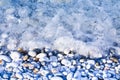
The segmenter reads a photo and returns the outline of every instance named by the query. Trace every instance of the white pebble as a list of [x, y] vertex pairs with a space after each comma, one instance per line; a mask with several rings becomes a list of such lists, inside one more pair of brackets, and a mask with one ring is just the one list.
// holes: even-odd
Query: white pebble
[[[88, 80], [88, 78], [86, 77], [81, 77], [80, 79], [83, 80]], [[78, 80], [79, 80], [79, 79], [78, 79]]]
[[7, 74], [3, 74], [3, 78], [7, 79], [9, 76]]
[[74, 74], [74, 78], [77, 78], [81, 76], [81, 73], [78, 71], [77, 70]]
[[119, 79], [113, 78], [104, 78], [104, 80], [117, 80]]
[[9, 36], [5, 33], [4, 33], [0, 36], [5, 39], [6, 38]]
[[57, 62], [51, 62], [52, 66], [56, 67], [58, 64]]
[[53, 61], [57, 62], [57, 57], [55, 56], [50, 56], [50, 61], [52, 62]]
[[71, 71], [67, 76], [67, 80], [71, 80], [73, 76], [73, 73]]
[[102, 59], [102, 62], [105, 63], [107, 62], [106, 59]]
[[53, 77], [49, 80], [64, 80], [60, 77]]
[[7, 63], [6, 66], [6, 68], [12, 67], [16, 68], [14, 67], [18, 67], [18, 63], [12, 62], [11, 63]]
[[61, 62], [62, 64], [69, 67], [70, 65], [71, 67], [71, 62], [68, 60], [67, 59], [63, 59]]
[[12, 51], [10, 55], [10, 56], [14, 61], [18, 61], [19, 60], [21, 55], [19, 54], [21, 53], [15, 52]]
[[0, 65], [0, 73], [2, 73], [3, 72], [5, 67]]
[[16, 46], [16, 44], [12, 43], [11, 43], [7, 45], [7, 48], [10, 50], [15, 50]]
[[40, 74], [44, 76], [48, 74], [50, 72], [47, 70], [40, 70]]
[[24, 78], [23, 77], [20, 73], [16, 73], [16, 77], [20, 79]]
[[38, 58], [42, 58], [46, 57], [46, 54], [44, 53], [40, 53], [35, 57]]
[[85, 61], [84, 59], [80, 59], [80, 61], [81, 63]]
[[5, 55], [0, 55], [0, 59], [3, 60], [8, 61], [6, 62], [11, 62], [11, 61], [10, 57], [9, 57]]
[[91, 67], [91, 65], [89, 63], [87, 66], [86, 64], [86, 69], [90, 69]]
[[29, 51], [28, 54], [33, 57], [37, 56], [36, 55], [36, 52], [32, 51]]
[[107, 60], [107, 63], [114, 63], [110, 60]]
[[98, 78], [97, 77], [93, 77], [92, 80], [98, 80]]
[[93, 60], [87, 60], [87, 63], [93, 65], [95, 64], [95, 61]]

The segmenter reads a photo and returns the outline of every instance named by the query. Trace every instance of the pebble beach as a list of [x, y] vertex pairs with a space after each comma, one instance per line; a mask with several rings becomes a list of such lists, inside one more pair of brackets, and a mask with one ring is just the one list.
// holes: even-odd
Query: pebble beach
[[120, 80], [120, 13], [119, 15], [120, 7], [120, 0], [0, 0], [0, 80]]

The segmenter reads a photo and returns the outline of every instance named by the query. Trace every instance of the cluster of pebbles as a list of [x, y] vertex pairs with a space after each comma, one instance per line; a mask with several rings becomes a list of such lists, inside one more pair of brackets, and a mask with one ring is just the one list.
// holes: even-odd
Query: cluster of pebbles
[[115, 55], [110, 55], [106, 57], [98, 58], [91, 59], [91, 58], [83, 56], [78, 54], [73, 51], [65, 52], [61, 52], [57, 50], [53, 50], [46, 48], [41, 49], [37, 48], [36, 48], [32, 50], [24, 50], [21, 48], [20, 48], [17, 50], [11, 50], [11, 51], [6, 49], [2, 46], [0, 49], [0, 80], [120, 80], [120, 57]]

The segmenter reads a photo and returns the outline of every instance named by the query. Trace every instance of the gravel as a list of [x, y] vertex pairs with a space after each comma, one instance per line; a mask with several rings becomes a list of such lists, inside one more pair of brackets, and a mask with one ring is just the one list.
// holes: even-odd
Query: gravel
[[119, 11], [120, 5], [119, 7], [120, 1], [118, 0], [87, 0], [0, 0], [0, 80], [120, 80], [120, 26]]

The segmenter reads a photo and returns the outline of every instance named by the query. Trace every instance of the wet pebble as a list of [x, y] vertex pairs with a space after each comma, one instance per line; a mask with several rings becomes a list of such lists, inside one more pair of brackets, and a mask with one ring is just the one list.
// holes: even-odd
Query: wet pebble
[[32, 57], [35, 57], [36, 56], [36, 52], [32, 51], [29, 51], [28, 54], [29, 55]]
[[61, 64], [62, 64], [69, 67], [70, 65], [71, 67], [71, 62], [69, 60], [65, 59], [64, 58], [61, 62]]
[[15, 75], [18, 79], [22, 79], [23, 77], [21, 73], [16, 73]]
[[87, 60], [87, 63], [93, 65], [95, 65], [95, 61], [93, 60]]
[[55, 76], [57, 77], [53, 77], [49, 80], [64, 80], [60, 77], [59, 77]]
[[45, 61], [46, 59], [44, 58], [47, 58], [45, 53], [40, 53], [35, 57], [40, 59], [38, 60], [41, 61]]
[[98, 80], [98, 78], [96, 77], [92, 77], [92, 80]]
[[13, 61], [18, 61], [20, 59], [21, 55], [19, 52], [16, 52], [12, 51], [10, 55], [10, 57], [11, 57]]
[[67, 80], [71, 80], [73, 76], [73, 73], [71, 71], [69, 74], [68, 72], [67, 79]]
[[5, 55], [0, 55], [0, 60], [3, 60], [7, 62], [11, 62], [11, 58]]

